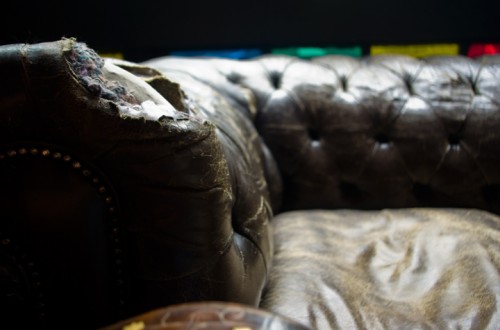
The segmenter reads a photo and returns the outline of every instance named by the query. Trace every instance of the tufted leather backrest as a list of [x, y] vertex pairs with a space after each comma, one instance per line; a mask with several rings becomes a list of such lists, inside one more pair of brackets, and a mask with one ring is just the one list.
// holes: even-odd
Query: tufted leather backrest
[[[184, 69], [199, 77], [227, 95], [237, 86], [252, 92], [256, 109], [255, 125], [278, 163], [283, 180], [283, 209], [326, 208], [370, 209], [391, 207], [434, 206], [474, 207], [500, 212], [500, 57], [489, 57], [473, 60], [462, 57], [438, 57], [421, 60], [399, 56], [382, 56], [359, 59], [337, 56], [322, 57], [309, 61], [288, 57], [267, 56], [250, 61], [237, 62], [222, 60], [190, 60], [199, 66], [199, 61], [210, 61], [210, 66], [215, 67], [209, 75], [184, 63]], [[176, 66], [176, 59], [161, 59], [162, 65]]]

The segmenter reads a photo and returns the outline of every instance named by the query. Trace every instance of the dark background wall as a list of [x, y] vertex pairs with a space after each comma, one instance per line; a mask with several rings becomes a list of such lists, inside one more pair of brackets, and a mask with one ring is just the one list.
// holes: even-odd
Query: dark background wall
[[500, 0], [494, 0], [334, 0], [222, 0], [202, 1], [176, 0], [172, 1], [128, 0], [111, 2], [91, 0], [87, 1], [65, 1], [61, 0], [35, 1], [15, 1], [2, 6], [0, 43], [35, 42], [57, 39], [63, 36], [76, 38], [103, 52], [123, 51], [128, 59], [141, 60], [165, 54], [172, 50], [220, 49], [225, 48], [250, 47], [264, 48], [294, 46], [322, 46], [331, 45], [342, 46], [380, 44], [453, 42], [464, 44], [475, 42], [500, 42]]

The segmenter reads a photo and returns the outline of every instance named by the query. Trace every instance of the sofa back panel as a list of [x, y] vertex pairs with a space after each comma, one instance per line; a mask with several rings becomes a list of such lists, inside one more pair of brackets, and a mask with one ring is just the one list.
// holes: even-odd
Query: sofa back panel
[[265, 57], [248, 62], [236, 63], [224, 75], [238, 75], [239, 71], [247, 72], [246, 66], [255, 65], [253, 76], [238, 81], [244, 87], [254, 91], [260, 101], [255, 122], [257, 128], [276, 160], [283, 178], [283, 209], [324, 208], [344, 208], [373, 209], [391, 207], [436, 206], [475, 207], [499, 212], [500, 172], [500, 102], [500, 68], [496, 56], [473, 60], [461, 57], [439, 57], [422, 60], [399, 56], [368, 57], [361, 60], [330, 55], [309, 62], [287, 57]]
[[[277, 163], [283, 180], [283, 210], [309, 208], [350, 208], [373, 209], [388, 207], [433, 206], [475, 207], [499, 212], [497, 200], [500, 193], [499, 148], [500, 139], [496, 131], [500, 121], [498, 98], [500, 87], [498, 57], [489, 57], [473, 60], [462, 57], [435, 57], [421, 60], [400, 56], [377, 56], [360, 59], [338, 56], [319, 57], [309, 62], [285, 56], [266, 56], [255, 60], [245, 61], [163, 58], [146, 62], [161, 70], [180, 70], [210, 85], [231, 101], [243, 99], [236, 91], [251, 91], [257, 113], [250, 116]], [[268, 186], [273, 187], [273, 183], [268, 180]]]

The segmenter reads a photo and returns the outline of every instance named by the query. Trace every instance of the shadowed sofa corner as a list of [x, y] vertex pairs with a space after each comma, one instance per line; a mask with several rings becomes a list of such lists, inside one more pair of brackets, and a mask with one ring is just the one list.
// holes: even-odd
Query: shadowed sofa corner
[[214, 301], [238, 303], [296, 321], [313, 329], [498, 329], [500, 284], [500, 57], [490, 56], [472, 60], [461, 56], [418, 59], [399, 56], [376, 56], [357, 59], [339, 56], [325, 56], [306, 61], [289, 56], [269, 55], [250, 60], [194, 59], [174, 57], [157, 58], [140, 64], [100, 58], [93, 50], [73, 39], [64, 39], [57, 42], [0, 46], [0, 242], [0, 297], [7, 324], [19, 327], [94, 329], [158, 308], [182, 303]]

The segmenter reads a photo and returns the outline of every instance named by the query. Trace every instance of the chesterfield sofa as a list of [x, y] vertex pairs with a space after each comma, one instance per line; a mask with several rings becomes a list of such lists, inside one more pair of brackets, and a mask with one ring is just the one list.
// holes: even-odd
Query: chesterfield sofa
[[500, 329], [500, 57], [485, 57], [474, 60], [459, 56], [418, 59], [399, 56], [376, 56], [359, 59], [337, 56], [320, 57], [307, 61], [285, 56], [269, 56], [243, 61], [208, 58], [160, 57], [140, 64], [100, 57], [83, 43], [64, 38], [53, 43], [0, 45], [0, 291], [2, 323], [14, 329], [94, 329], [161, 307], [189, 302], [217, 301], [237, 303], [286, 317], [314, 329]]

